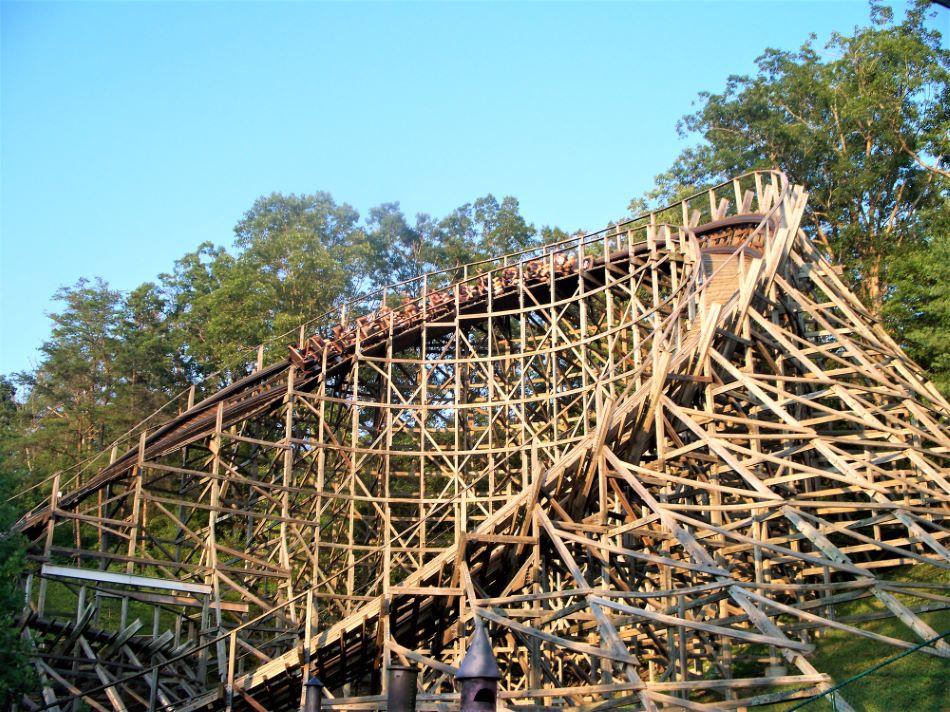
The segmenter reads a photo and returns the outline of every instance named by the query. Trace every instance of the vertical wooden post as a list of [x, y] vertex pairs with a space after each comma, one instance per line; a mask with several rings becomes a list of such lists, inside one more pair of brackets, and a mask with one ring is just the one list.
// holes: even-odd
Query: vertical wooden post
[[[290, 573], [291, 565], [290, 548], [288, 542], [288, 522], [291, 518], [290, 503], [290, 490], [293, 483], [294, 451], [293, 443], [295, 396], [294, 392], [295, 368], [292, 364], [287, 370], [287, 394], [285, 400], [284, 436], [281, 443], [283, 447], [283, 469], [281, 482], [282, 488], [280, 500], [281, 504], [281, 520], [279, 529], [280, 543], [280, 562], [282, 567]], [[289, 575], [286, 580], [286, 601], [294, 599], [293, 576]], [[289, 609], [289, 616], [292, 621], [297, 621], [296, 606], [291, 605]]]
[[232, 630], [228, 635], [228, 643], [227, 666], [225, 686], [225, 708], [226, 712], [232, 712], [233, 704], [236, 653], [237, 643], [237, 631]]

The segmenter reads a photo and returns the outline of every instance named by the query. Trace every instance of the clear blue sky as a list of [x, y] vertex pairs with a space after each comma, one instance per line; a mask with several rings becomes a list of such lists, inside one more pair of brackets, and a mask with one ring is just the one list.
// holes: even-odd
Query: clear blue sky
[[400, 201], [406, 213], [427, 212], [439, 216], [488, 192], [518, 197], [524, 215], [533, 223], [592, 229], [624, 213], [629, 199], [650, 187], [653, 175], [668, 167], [684, 144], [675, 134], [676, 119], [690, 110], [699, 90], [720, 91], [728, 74], [749, 72], [764, 47], [796, 48], [812, 31], [823, 37], [867, 22], [867, 3], [855, 2], [521, 4], [2, 3], [2, 169], [0, 281], [0, 374], [32, 367], [48, 331], [53, 291], [82, 277], [100, 276], [123, 291], [154, 278], [205, 239], [230, 246], [234, 224], [262, 193], [326, 190], [364, 213], [383, 201]]

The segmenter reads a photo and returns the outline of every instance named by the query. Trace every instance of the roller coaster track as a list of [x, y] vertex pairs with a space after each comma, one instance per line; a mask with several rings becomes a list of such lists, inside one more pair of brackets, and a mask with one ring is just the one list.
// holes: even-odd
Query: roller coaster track
[[[148, 433], [99, 473], [25, 516], [16, 527], [36, 543], [22, 627], [34, 650], [43, 690], [34, 707], [65, 710], [79, 697], [95, 709], [290, 710], [300, 707], [303, 680], [315, 672], [328, 685], [330, 707], [385, 710], [385, 669], [393, 662], [420, 666], [420, 709], [449, 710], [457, 701], [452, 679], [476, 617], [488, 626], [502, 673], [502, 700], [509, 709], [726, 709], [798, 698], [834, 684], [809, 661], [811, 638], [833, 628], [905, 648], [912, 644], [879, 634], [868, 622], [893, 615], [919, 640], [934, 637], [927, 616], [950, 603], [945, 586], [906, 584], [887, 576], [898, 565], [925, 564], [950, 570], [947, 403], [858, 302], [799, 226], [808, 196], [780, 174], [758, 172], [634, 221], [532, 252], [417, 279], [362, 302], [355, 318], [325, 325], [290, 347], [290, 358], [253, 372]], [[850, 603], [874, 600], [875, 614], [848, 615]], [[934, 656], [950, 656], [943, 643], [923, 648]]]

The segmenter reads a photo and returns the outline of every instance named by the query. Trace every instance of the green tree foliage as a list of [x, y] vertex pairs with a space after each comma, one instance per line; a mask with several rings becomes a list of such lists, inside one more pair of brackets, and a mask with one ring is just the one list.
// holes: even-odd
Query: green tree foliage
[[106, 422], [115, 414], [106, 412], [114, 402], [120, 375], [117, 368], [121, 295], [101, 280], [91, 282], [83, 278], [72, 287], [60, 289], [54, 297], [63, 304], [62, 310], [49, 315], [54, 324], [49, 339], [41, 346], [42, 362], [35, 372], [19, 375], [20, 384], [29, 388], [30, 396], [27, 404], [30, 423], [22, 442], [31, 470], [52, 471], [82, 459], [106, 446]]
[[[359, 215], [350, 205], [336, 203], [327, 192], [308, 195], [272, 195], [259, 198], [235, 227], [234, 253], [206, 242], [177, 261], [172, 272], [161, 275], [162, 292], [168, 306], [168, 336], [180, 356], [182, 373], [194, 383], [223, 370], [223, 375], [214, 384], [244, 375], [248, 357], [256, 346], [288, 333], [365, 288], [378, 267], [373, 258], [365, 229], [359, 224]], [[297, 337], [294, 333], [275, 345], [278, 350]]]
[[[34, 675], [24, 643], [19, 637], [16, 624], [23, 609], [23, 591], [19, 588], [18, 581], [25, 564], [25, 542], [21, 536], [0, 540], [0, 709], [11, 709], [13, 704], [22, 694], [34, 689]], [[0, 526], [7, 528], [14, 522], [16, 509], [7, 504], [3, 504], [4, 513], [0, 517]]]
[[933, 236], [903, 254], [893, 262], [890, 272], [893, 293], [884, 306], [885, 323], [916, 360], [927, 367], [937, 387], [946, 395], [950, 395], [950, 285], [950, 205], [934, 220], [935, 230]]
[[252, 320], [266, 324], [257, 328], [277, 334], [287, 331], [331, 308], [343, 298], [354, 295], [369, 276], [369, 246], [357, 211], [345, 203], [338, 206], [327, 192], [307, 196], [271, 196], [259, 199], [235, 228], [236, 248], [241, 252], [236, 260], [232, 288], [236, 298], [246, 300], [252, 311]]
[[49, 316], [54, 325], [49, 339], [41, 347], [42, 361], [35, 371], [17, 374], [16, 380], [29, 394], [17, 413], [17, 428], [7, 441], [16, 462], [42, 480], [57, 470], [64, 470], [99, 453], [148, 414], [161, 407], [175, 390], [184, 388], [187, 378], [166, 320], [167, 302], [155, 284], [147, 283], [123, 296], [101, 280], [81, 280], [71, 287], [59, 289], [55, 296], [63, 308]]
[[428, 214], [417, 214], [414, 226], [410, 224], [397, 203], [385, 203], [369, 211], [366, 228], [370, 247], [372, 277], [376, 285], [394, 284], [412, 279], [423, 273], [437, 269], [440, 263], [439, 248], [436, 236], [437, 224]]
[[438, 224], [436, 232], [439, 245], [439, 259], [444, 266], [448, 267], [500, 256], [525, 249], [537, 244], [538, 236], [534, 226], [526, 222], [520, 214], [520, 204], [515, 198], [506, 197], [500, 202], [490, 194], [471, 203], [461, 206], [448, 215]]
[[521, 216], [519, 201], [507, 195], [500, 201], [489, 194], [470, 203], [463, 204], [438, 221], [427, 214], [418, 214], [412, 226], [395, 203], [384, 204], [370, 211], [367, 228], [373, 254], [377, 256], [374, 266], [373, 275], [378, 285], [395, 283], [410, 279], [425, 272], [450, 268], [531, 248], [565, 233], [554, 228], [544, 227], [540, 233]]
[[125, 294], [116, 317], [115, 336], [117, 340], [115, 358], [115, 370], [119, 375], [119, 381], [111, 407], [119, 409], [123, 426], [129, 427], [139, 419], [144, 411], [151, 412], [162, 405], [171, 394], [184, 388], [188, 382], [188, 373], [177, 350], [177, 344], [168, 315], [169, 303], [160, 287], [150, 281]]
[[[25, 545], [22, 537], [0, 538], [0, 708], [9, 709], [22, 693], [34, 688], [34, 676], [23, 642], [19, 637], [15, 624], [23, 608], [23, 595], [18, 586], [18, 579], [24, 567]], [[8, 378], [0, 377], [0, 531], [6, 530], [19, 514], [16, 505], [8, 500], [24, 482], [26, 477], [25, 471], [16, 465], [16, 461], [12, 454], [20, 427], [18, 406], [15, 399], [16, 389]]]
[[197, 382], [217, 371], [219, 365], [209, 327], [212, 319], [213, 295], [221, 286], [222, 276], [232, 259], [225, 249], [205, 241], [193, 252], [188, 253], [176, 261], [172, 272], [159, 275], [167, 306], [166, 320], [174, 348], [182, 360], [182, 365], [190, 380]]
[[928, 255], [941, 249], [950, 201], [950, 174], [940, 158], [950, 156], [950, 53], [940, 46], [940, 35], [926, 26], [929, 3], [921, 2], [911, 8], [902, 22], [895, 22], [889, 8], [871, 4], [871, 25], [846, 34], [834, 34], [822, 50], [811, 37], [796, 53], [769, 49], [758, 58], [755, 76], [730, 76], [722, 93], [702, 93], [700, 109], [680, 120], [680, 134], [702, 139], [681, 153], [670, 170], [657, 177], [658, 190], [632, 202], [631, 209], [680, 195], [687, 189], [719, 182], [752, 169], [778, 167], [810, 191], [806, 230], [829, 250], [832, 258], [846, 267], [849, 281], [875, 315], [885, 318], [911, 354], [945, 384], [949, 376], [945, 345], [931, 331], [936, 326], [943, 335], [950, 325], [945, 305], [950, 285], [928, 261]]
[[[286, 356], [286, 344], [296, 339], [298, 326], [375, 287], [414, 277], [421, 273], [538, 244], [539, 235], [520, 215], [518, 202], [509, 196], [500, 201], [490, 195], [458, 208], [440, 220], [421, 213], [411, 225], [394, 202], [371, 209], [364, 224], [352, 206], [337, 202], [326, 192], [305, 195], [270, 195], [259, 198], [236, 225], [232, 250], [207, 242], [178, 260], [171, 271], [124, 294], [100, 280], [83, 280], [53, 295], [61, 307], [49, 316], [54, 324], [37, 369], [16, 376], [25, 396], [10, 443], [11, 458], [36, 482], [96, 455], [191, 384], [199, 385], [199, 396], [246, 373], [258, 344], [271, 342], [271, 359]], [[564, 232], [545, 227], [545, 239], [561, 238]]]

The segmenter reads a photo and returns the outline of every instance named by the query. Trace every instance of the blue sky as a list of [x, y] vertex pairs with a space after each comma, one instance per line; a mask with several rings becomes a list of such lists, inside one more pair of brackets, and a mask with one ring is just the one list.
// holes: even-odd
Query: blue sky
[[751, 72], [754, 58], [768, 45], [792, 50], [814, 31], [821, 37], [868, 22], [865, 1], [845, 2], [640, 2], [601, 4], [47, 3], [2, 3], [0, 110], [0, 374], [32, 367], [48, 331], [53, 291], [82, 277], [100, 276], [124, 291], [172, 268], [174, 260], [206, 240], [231, 245], [233, 225], [262, 193], [327, 191], [365, 213], [380, 202], [399, 201], [408, 215], [423, 211], [439, 216], [488, 192], [518, 197], [525, 217], [538, 225], [593, 229], [624, 213], [629, 199], [643, 192], [684, 146], [674, 127], [702, 90], [720, 91], [728, 74]]

